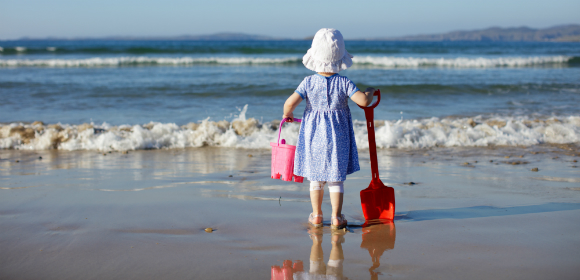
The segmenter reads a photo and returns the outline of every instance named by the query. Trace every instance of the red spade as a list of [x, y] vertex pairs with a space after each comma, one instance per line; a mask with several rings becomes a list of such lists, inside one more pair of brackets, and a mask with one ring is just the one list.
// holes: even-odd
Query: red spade
[[370, 157], [371, 163], [372, 179], [368, 187], [360, 192], [362, 210], [366, 221], [377, 219], [393, 220], [395, 212], [395, 200], [394, 189], [383, 184], [379, 177], [377, 158], [375, 137], [374, 124], [374, 109], [380, 102], [380, 90], [377, 89], [375, 93], [377, 100], [374, 105], [367, 107], [358, 106], [364, 110], [367, 124]]

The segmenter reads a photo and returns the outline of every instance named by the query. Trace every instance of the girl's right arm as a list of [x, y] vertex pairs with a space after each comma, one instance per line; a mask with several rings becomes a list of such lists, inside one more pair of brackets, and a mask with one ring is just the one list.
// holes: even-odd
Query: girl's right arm
[[298, 93], [294, 92], [286, 101], [284, 105], [284, 108], [283, 119], [291, 119], [287, 122], [292, 122], [294, 121], [293, 112], [295, 108], [299, 105], [302, 100], [302, 98]]
[[351, 98], [356, 104], [360, 106], [365, 107], [369, 106], [372, 102], [374, 94], [376, 90], [375, 88], [370, 87], [368, 88], [367, 88], [365, 92], [358, 91], [354, 93], [351, 97]]

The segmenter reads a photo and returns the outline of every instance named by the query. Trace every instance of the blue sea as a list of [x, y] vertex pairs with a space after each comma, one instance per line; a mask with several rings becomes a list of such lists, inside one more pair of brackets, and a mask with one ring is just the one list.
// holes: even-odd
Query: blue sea
[[[269, 148], [269, 142], [275, 139], [284, 101], [307, 75], [314, 74], [302, 65], [301, 59], [310, 46], [311, 41], [179, 41], [23, 40], [19, 41], [0, 41], [0, 148], [31, 150], [101, 150], [168, 149], [209, 146], [239, 148]], [[346, 41], [347, 50], [353, 55], [354, 66], [340, 74], [348, 77], [361, 89], [371, 86], [382, 90], [382, 101], [375, 111], [377, 146], [386, 149], [418, 149], [444, 147], [531, 146], [541, 144], [580, 143], [580, 43], [524, 42], [412, 42]], [[350, 102], [359, 149], [368, 148], [363, 110]], [[282, 133], [290, 144], [297, 139], [298, 124], [286, 125]], [[294, 115], [300, 117], [304, 108], [304, 101]]]

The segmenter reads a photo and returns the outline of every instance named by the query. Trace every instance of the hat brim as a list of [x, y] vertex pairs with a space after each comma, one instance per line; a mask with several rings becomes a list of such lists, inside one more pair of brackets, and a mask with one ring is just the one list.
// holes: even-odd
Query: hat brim
[[352, 65], [352, 55], [345, 50], [345, 54], [341, 59], [331, 62], [325, 62], [315, 59], [313, 55], [312, 56], [313, 51], [311, 47], [304, 56], [302, 61], [305, 67], [310, 70], [317, 72], [326, 72], [337, 73], [348, 68]]

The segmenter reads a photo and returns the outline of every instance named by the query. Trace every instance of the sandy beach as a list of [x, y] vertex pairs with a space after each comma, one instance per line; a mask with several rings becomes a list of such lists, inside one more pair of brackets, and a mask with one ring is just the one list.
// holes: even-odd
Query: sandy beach
[[332, 233], [329, 227], [330, 205], [327, 194], [324, 201], [325, 227], [318, 233], [309, 229], [306, 219], [311, 210], [307, 185], [270, 179], [270, 150], [254, 150], [217, 148], [168, 149], [105, 153], [93, 151], [34, 151], [0, 150], [0, 279], [270, 279], [272, 270], [283, 266], [285, 259], [297, 264], [292, 272], [294, 279], [575, 279], [580, 275], [577, 265], [580, 260], [580, 194], [579, 151], [575, 145], [541, 145], [530, 148], [493, 148], [402, 150], [379, 150], [379, 165], [382, 181], [396, 189], [396, 217], [394, 224], [360, 227], [364, 222], [358, 194], [370, 181], [368, 151], [361, 151], [361, 171], [349, 176], [345, 184], [345, 212], [349, 223], [348, 231]]
[[[0, 53], [0, 280], [143, 280], [218, 279], [323, 280], [385, 279], [506, 280], [580, 279], [580, 17], [580, 1], [537, 1], [523, 5], [521, 1], [421, 2], [368, 1], [364, 3], [250, 3], [239, 1], [184, 1], [176, 2], [96, 1], [2, 1], [0, 17]], [[311, 213], [310, 184], [271, 179], [271, 143], [283, 140], [286, 145], [297, 145], [297, 173], [315, 180], [339, 180], [359, 162], [361, 170], [347, 176], [344, 196], [332, 194], [348, 222], [345, 230], [331, 230], [332, 208], [327, 185], [322, 202], [323, 228], [312, 228], [307, 219]], [[376, 158], [381, 181], [395, 190], [395, 213], [388, 211], [389, 221], [365, 221], [360, 194], [377, 175]], [[304, 122], [281, 122], [290, 115]], [[370, 88], [380, 90], [371, 104]], [[386, 195], [364, 196], [366, 202]]]

